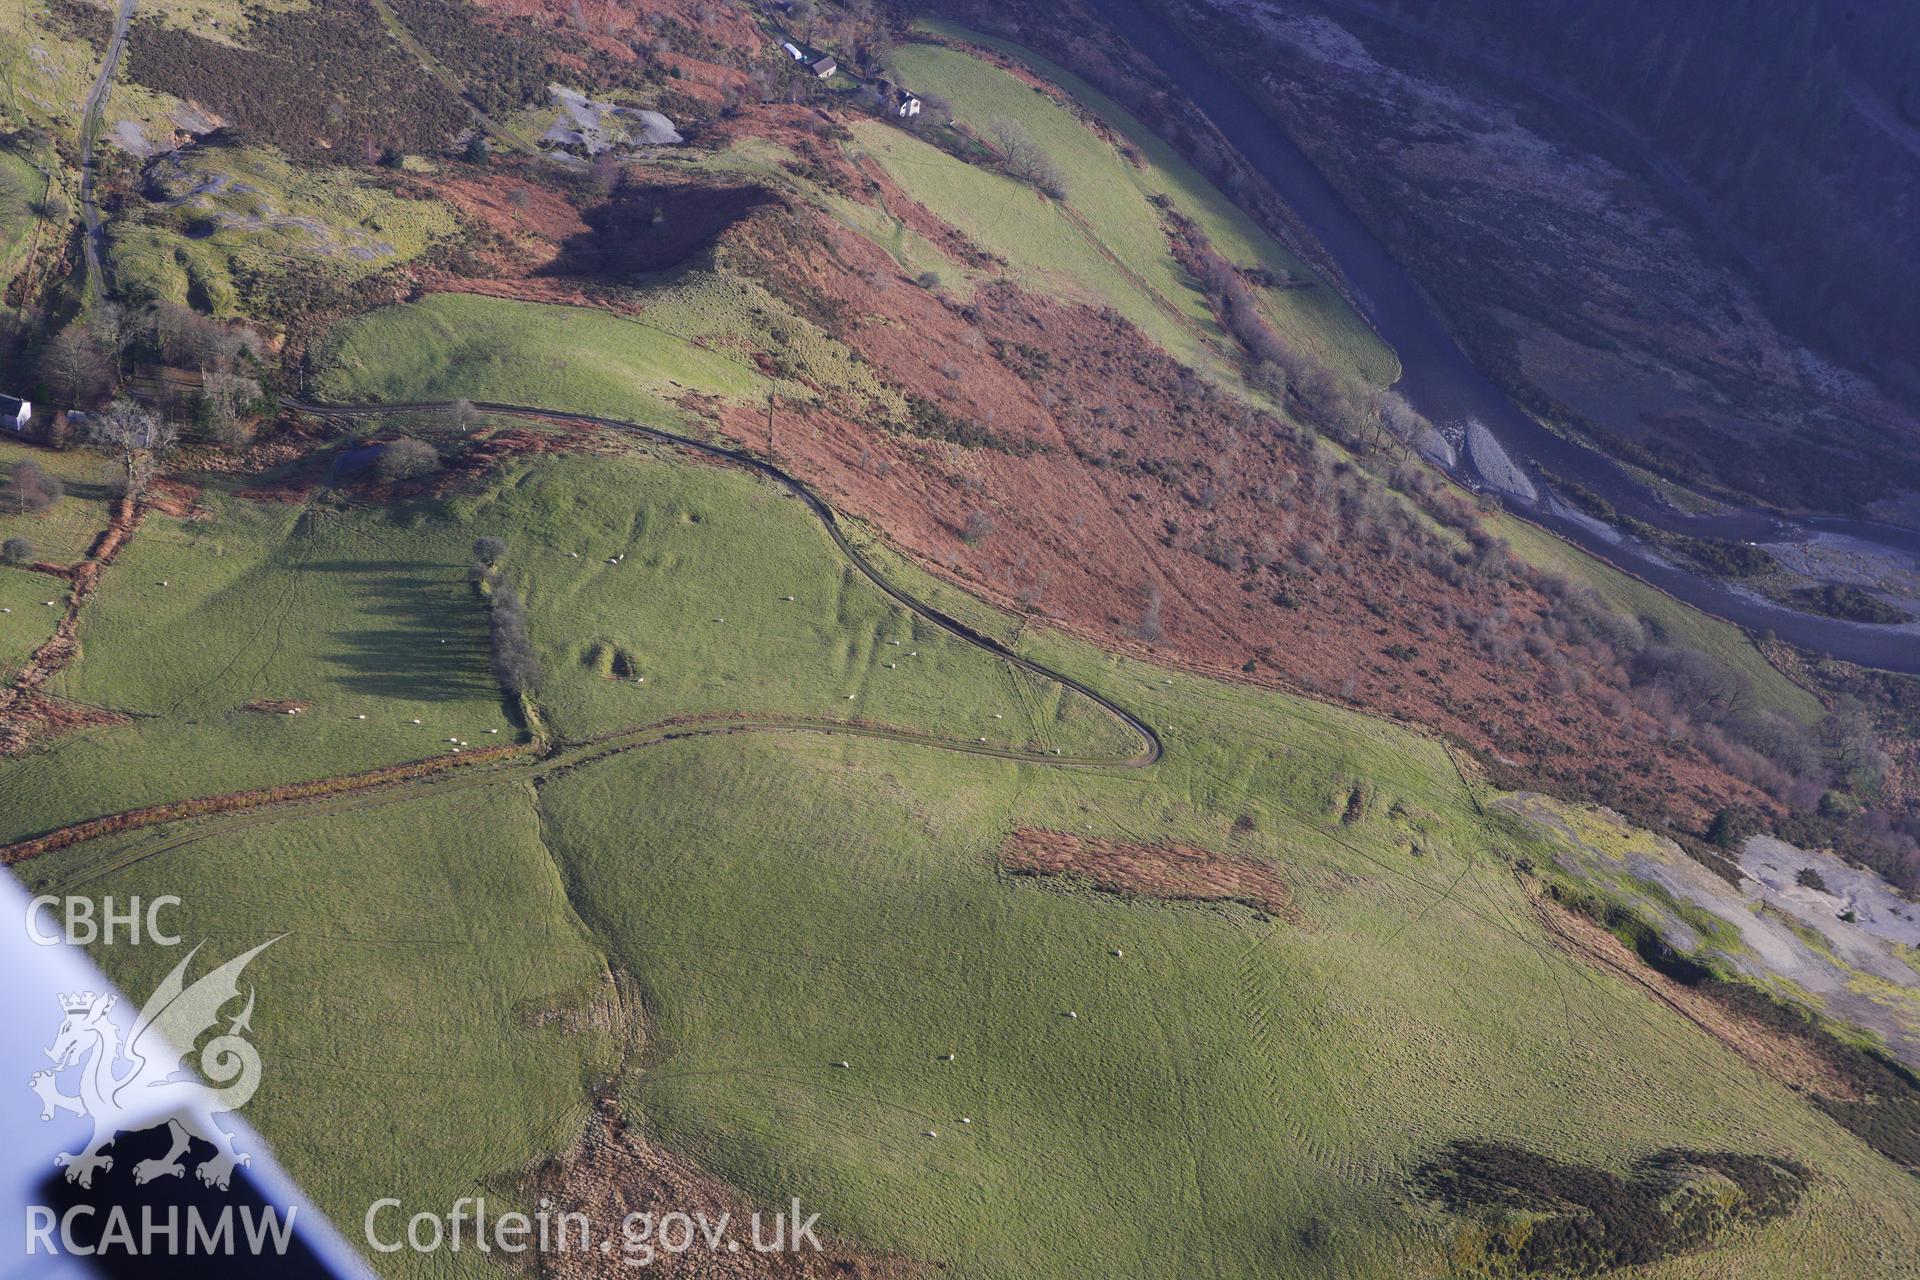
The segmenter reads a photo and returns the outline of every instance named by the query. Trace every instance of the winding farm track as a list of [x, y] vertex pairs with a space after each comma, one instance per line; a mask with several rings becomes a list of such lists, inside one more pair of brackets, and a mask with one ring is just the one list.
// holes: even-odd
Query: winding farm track
[[[1066, 757], [1011, 751], [1005, 754], [1063, 763], [1098, 764], [1119, 767], [1146, 767], [1158, 761], [1164, 752], [1163, 742], [1152, 727], [1112, 699], [1068, 675], [1016, 653], [1001, 642], [920, 599], [890, 580], [846, 535], [832, 507], [803, 481], [763, 458], [729, 446], [623, 420], [509, 404], [475, 401], [471, 407], [483, 413], [592, 427], [633, 435], [664, 445], [690, 450], [762, 476], [799, 498], [819, 520], [836, 546], [861, 574], [903, 608], [961, 640], [1023, 670], [1082, 695], [1122, 723], [1141, 740], [1140, 750], [1126, 757]], [[318, 415], [348, 417], [449, 411], [451, 402], [416, 402], [333, 405], [286, 401], [285, 408]]]
[[[530, 782], [634, 749], [689, 738], [741, 733], [811, 733], [862, 738], [1056, 767], [1144, 769], [1160, 761], [1165, 749], [1159, 734], [1135, 713], [1076, 678], [1019, 654], [997, 640], [914, 595], [887, 577], [847, 536], [831, 506], [804, 482], [764, 459], [724, 445], [622, 420], [490, 402], [474, 402], [474, 408], [487, 413], [609, 430], [702, 454], [766, 478], [804, 502], [851, 565], [902, 608], [950, 635], [1006, 663], [1083, 696], [1131, 731], [1139, 745], [1128, 755], [1066, 755], [852, 721], [721, 715], [678, 720], [623, 731], [582, 742], [561, 742], [513, 756], [491, 755], [468, 766], [440, 768], [424, 775], [395, 777], [405, 764], [329, 780], [220, 795], [93, 818], [0, 848], [0, 866], [133, 829], [165, 825], [179, 828], [117, 851], [106, 859], [78, 866], [59, 886], [60, 892], [212, 835], [300, 817], [368, 808], [416, 797], [502, 783]], [[318, 416], [347, 417], [445, 411], [452, 406], [443, 402], [331, 405], [287, 401], [285, 408]]]

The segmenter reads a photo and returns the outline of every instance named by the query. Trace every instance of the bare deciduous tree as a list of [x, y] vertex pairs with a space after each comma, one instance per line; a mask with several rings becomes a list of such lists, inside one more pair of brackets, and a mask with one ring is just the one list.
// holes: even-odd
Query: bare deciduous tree
[[198, 405], [201, 423], [210, 438], [223, 445], [239, 444], [244, 437], [240, 422], [245, 412], [261, 398], [262, 388], [256, 380], [233, 373], [210, 370], [203, 375], [203, 383]]
[[104, 391], [108, 384], [107, 360], [92, 335], [75, 324], [64, 329], [49, 342], [41, 356], [39, 370], [42, 382], [55, 397], [69, 404], [79, 404]]
[[5, 486], [0, 486], [0, 508], [18, 514], [33, 514], [48, 510], [58, 502], [65, 489], [58, 477], [50, 475], [34, 460], [29, 458], [14, 464]]
[[439, 464], [439, 454], [428, 442], [409, 437], [397, 440], [383, 448], [376, 464], [376, 469], [382, 480], [388, 482], [417, 478], [433, 471]]
[[1006, 167], [1011, 174], [1056, 198], [1065, 198], [1066, 186], [1064, 174], [1021, 122], [1010, 118], [1002, 117], [994, 120], [991, 127], [995, 141], [1004, 153]]
[[125, 396], [114, 400], [107, 410], [88, 420], [87, 439], [91, 444], [120, 455], [122, 492], [136, 497], [144, 491], [154, 472], [177, 442], [177, 431], [172, 424], [156, 417], [143, 407]]

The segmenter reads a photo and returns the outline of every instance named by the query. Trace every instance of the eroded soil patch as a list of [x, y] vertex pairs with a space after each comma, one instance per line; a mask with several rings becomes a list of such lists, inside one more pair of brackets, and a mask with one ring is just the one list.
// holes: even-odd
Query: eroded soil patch
[[1179, 842], [1140, 844], [1022, 826], [1014, 831], [998, 850], [1001, 864], [1014, 874], [1073, 877], [1087, 880], [1100, 890], [1126, 897], [1149, 897], [1198, 902], [1235, 902], [1288, 919], [1296, 918], [1289, 889], [1268, 866], [1253, 859], [1213, 852]]
[[[621, 1116], [613, 1099], [602, 1099], [575, 1149], [529, 1176], [523, 1189], [528, 1200], [542, 1197], [564, 1211], [584, 1214], [592, 1225], [591, 1239], [616, 1242], [609, 1253], [591, 1249], [548, 1250], [541, 1258], [541, 1274], [565, 1279], [636, 1275], [622, 1248], [622, 1224], [633, 1214], [649, 1214], [656, 1223], [666, 1214], [703, 1215], [710, 1224], [729, 1214], [729, 1235], [742, 1243], [737, 1251], [709, 1250], [701, 1240], [685, 1252], [657, 1252], [643, 1274], [695, 1278], [783, 1277], [806, 1280], [818, 1277], [857, 1277], [869, 1280], [905, 1280], [926, 1275], [930, 1269], [911, 1260], [860, 1250], [815, 1227], [822, 1248], [760, 1253], [750, 1248], [751, 1219], [758, 1206], [725, 1181], [657, 1145]], [[770, 1238], [772, 1209], [760, 1210], [763, 1229]]]

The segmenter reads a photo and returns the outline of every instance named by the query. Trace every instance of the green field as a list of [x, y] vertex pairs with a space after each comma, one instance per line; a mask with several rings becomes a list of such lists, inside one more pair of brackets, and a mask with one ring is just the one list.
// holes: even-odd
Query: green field
[[[942, 1263], [953, 1277], [1440, 1274], [1458, 1223], [1409, 1195], [1407, 1172], [1450, 1138], [1501, 1138], [1616, 1169], [1666, 1145], [1791, 1154], [1821, 1178], [1793, 1217], [1643, 1273], [1676, 1276], [1876, 1274], [1920, 1248], [1920, 1186], [1657, 1004], [1550, 948], [1502, 856], [1534, 851], [1524, 830], [1483, 820], [1444, 751], [1426, 738], [1322, 705], [1117, 660], [1050, 633], [1030, 633], [1028, 652], [1108, 691], [1167, 729], [1170, 755], [1149, 772], [1050, 767], [896, 743], [778, 734], [669, 741], [525, 783], [403, 790], [329, 817], [291, 815], [164, 849], [156, 832], [54, 854], [21, 868], [32, 885], [77, 884], [90, 894], [180, 893], [190, 932], [239, 941], [290, 932], [257, 966], [262, 1057], [285, 1074], [248, 1114], [351, 1235], [375, 1192], [440, 1203], [481, 1190], [501, 1197], [540, 1150], [567, 1146], [597, 1072], [612, 1071], [624, 1111], [648, 1133], [773, 1205], [797, 1194], [831, 1231]], [[998, 873], [993, 850], [1016, 824], [1147, 841], [1170, 837], [1270, 862], [1293, 890], [1298, 919], [1134, 900]], [[603, 965], [630, 983], [647, 1014], [644, 1052], [612, 1067], [627, 1020], [560, 1037], [540, 1009], [592, 1007]], [[400, 1256], [381, 1260], [394, 1275], [462, 1273], [476, 1261]], [[160, 962], [124, 949], [101, 956], [129, 986], [151, 981]]]
[[[9, 566], [0, 566], [0, 611], [0, 643], [0, 674], [14, 669], [51, 636], [65, 610], [67, 595], [66, 584], [44, 575]], [[57, 601], [55, 608], [46, 606], [48, 600]]]
[[28, 158], [11, 149], [0, 149], [0, 285], [4, 285], [23, 262], [37, 219], [32, 207], [46, 192], [46, 180]]
[[103, 455], [87, 450], [55, 451], [33, 446], [14, 439], [0, 439], [0, 481], [10, 474], [15, 464], [29, 460], [60, 480], [66, 492], [52, 508], [35, 514], [0, 510], [0, 538], [25, 537], [35, 546], [37, 558], [58, 564], [72, 564], [83, 558], [111, 516], [106, 477], [112, 465]]
[[1811, 724], [1826, 712], [1819, 699], [1775, 669], [1737, 626], [1694, 609], [1645, 582], [1600, 561], [1533, 524], [1502, 512], [1485, 518], [1491, 531], [1508, 541], [1521, 560], [1590, 587], [1613, 608], [1631, 617], [1653, 619], [1674, 642], [1702, 651], [1749, 680], [1761, 707]]
[[[511, 548], [505, 570], [529, 602], [533, 638], [547, 676], [541, 703], [549, 727], [570, 742], [672, 719], [732, 713], [856, 721], [1035, 750], [1127, 754], [1132, 740], [1100, 709], [926, 627], [852, 571], [802, 504], [737, 470], [677, 465], [641, 454], [558, 459], [513, 467], [476, 492], [382, 509], [322, 496], [302, 506], [255, 503], [207, 489], [204, 515], [187, 520], [152, 513], [82, 616], [83, 657], [52, 685], [58, 695], [132, 715], [131, 724], [94, 728], [0, 765], [10, 801], [0, 819], [0, 841], [145, 804], [355, 772], [448, 752], [452, 736], [478, 747], [513, 740], [520, 730], [487, 670], [486, 610], [466, 578], [475, 536], [503, 536]], [[247, 708], [256, 699], [306, 702], [304, 714], [271, 714]], [[43, 619], [28, 609], [17, 613], [30, 636]]]
[[674, 402], [688, 391], [747, 401], [762, 394], [763, 381], [754, 370], [671, 332], [595, 310], [506, 301], [469, 295], [435, 294], [419, 302], [379, 310], [352, 324], [334, 348], [334, 362], [318, 385], [322, 396], [337, 402], [473, 399], [565, 409], [666, 426], [681, 425], [692, 419]]
[[[1030, 52], [936, 24], [938, 30], [999, 48], [1066, 89], [1104, 125], [1125, 139], [1142, 159], [1138, 165], [1056, 102], [1005, 71], [955, 49], [925, 44], [904, 44], [893, 56], [904, 81], [950, 99], [957, 120], [988, 137], [996, 118], [1018, 119], [1060, 168], [1068, 182], [1065, 209], [1007, 178], [963, 163], [895, 129], [860, 124], [855, 137], [907, 191], [984, 247], [1007, 258], [1022, 281], [1116, 308], [1177, 356], [1196, 365], [1218, 366], [1224, 339], [1196, 283], [1173, 258], [1154, 197], [1162, 197], [1201, 226], [1218, 251], [1243, 267], [1262, 267], [1282, 276], [1312, 280], [1312, 273], [1142, 124], [1086, 83]], [[1398, 376], [1393, 356], [1335, 293], [1315, 281], [1309, 288], [1262, 290], [1269, 317], [1284, 336], [1324, 362], [1383, 385]]]

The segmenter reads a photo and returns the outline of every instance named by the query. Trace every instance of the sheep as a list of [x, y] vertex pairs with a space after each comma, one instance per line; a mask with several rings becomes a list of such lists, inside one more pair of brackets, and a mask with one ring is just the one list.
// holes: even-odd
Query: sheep
[[497, 735], [499, 732], [499, 728], [490, 728], [488, 731], [489, 734]]
[[368, 718], [365, 713], [355, 715], [355, 720], [363, 721]]
[[785, 595], [781, 599], [786, 602], [793, 602], [796, 598], [791, 595]]
[[834, 1063], [834, 1066], [839, 1069], [850, 1069], [850, 1062], [845, 1060], [841, 1060]]
[[1119, 948], [1113, 948], [1110, 953], [1114, 958], [1121, 958], [1124, 954], [1123, 950]]
[[1070, 1019], [1077, 1020], [1079, 1016], [1076, 1010], [1072, 1010], [1067, 1011], [1065, 1016]]
[[846, 694], [846, 700], [855, 700], [856, 694], [852, 693]]
[[970, 1125], [972, 1122], [971, 1117], [967, 1116], [960, 1117], [960, 1122], [964, 1125]]
[[948, 1062], [952, 1062], [956, 1060], [957, 1054], [950, 1052], [940, 1056], [940, 1060]]
[[937, 1138], [938, 1134], [936, 1130], [928, 1129], [923, 1136], [930, 1138]]
[[410, 720], [410, 723], [417, 726], [422, 724], [421, 720], [417, 718]]

